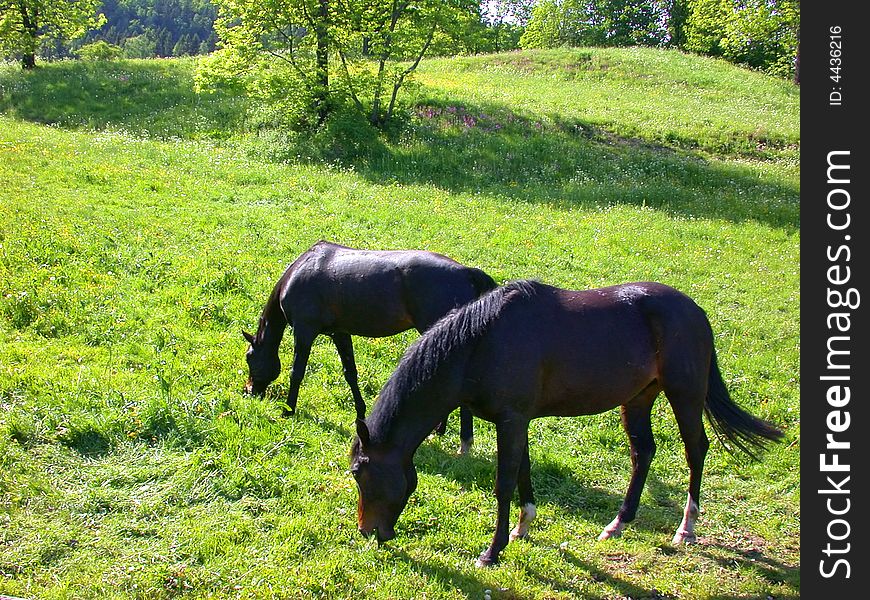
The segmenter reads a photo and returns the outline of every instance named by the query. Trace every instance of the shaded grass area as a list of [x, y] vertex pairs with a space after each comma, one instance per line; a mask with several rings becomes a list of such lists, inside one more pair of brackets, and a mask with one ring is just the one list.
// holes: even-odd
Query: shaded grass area
[[595, 205], [636, 204], [687, 216], [761, 221], [780, 227], [798, 228], [799, 95], [795, 86], [720, 62], [651, 49], [597, 49], [588, 51], [544, 51], [433, 61], [420, 72], [421, 87], [411, 93], [405, 124], [392, 138], [380, 135], [355, 114], [340, 114], [314, 136], [275, 129], [250, 129], [252, 105], [227, 92], [201, 95], [192, 92], [193, 61], [123, 61], [116, 63], [60, 63], [24, 76], [10, 69], [0, 72], [0, 108], [21, 118], [49, 124], [125, 131], [152, 137], [190, 139], [236, 137], [261, 158], [281, 162], [331, 161], [353, 169], [377, 184], [433, 185], [453, 193], [482, 193], [520, 201]]
[[65, 61], [55, 63], [24, 73], [10, 65], [0, 66], [0, 111], [23, 120], [63, 127], [122, 131], [135, 135], [166, 139], [226, 138], [239, 128], [245, 117], [246, 102], [237, 96], [219, 93], [200, 95], [193, 92], [192, 75], [195, 59], [147, 60], [129, 60], [109, 62]]
[[[409, 120], [411, 137], [370, 142], [354, 161], [330, 165], [260, 161], [263, 148], [246, 140], [207, 142], [194, 131], [167, 142], [143, 139], [146, 130], [93, 123], [78, 132], [26, 122], [36, 118], [0, 117], [0, 539], [0, 593], [37, 598], [481, 597], [487, 588], [495, 598], [799, 598], [799, 236], [796, 167], [780, 155], [752, 156], [661, 146], [646, 128], [634, 137], [617, 134], [586, 115], [578, 132], [572, 106], [534, 110], [521, 101], [476, 99], [458, 87], [453, 98], [426, 92]], [[399, 538], [381, 548], [357, 535], [355, 521], [356, 490], [346, 470], [354, 409], [330, 340], [315, 342], [296, 417], [280, 419], [280, 399], [288, 392], [286, 371], [263, 400], [244, 397], [243, 329], [253, 328], [266, 297], [286, 264], [320, 237], [367, 248], [428, 248], [489, 271], [498, 281], [531, 276], [564, 287], [582, 288], [633, 280], [662, 280], [691, 294], [709, 313], [726, 382], [739, 404], [787, 429], [787, 439], [756, 464], [732, 457], [714, 440], [705, 471], [698, 547], [676, 548], [668, 544], [681, 513], [688, 475], [675, 422], [664, 398], [653, 409], [658, 451], [637, 520], [620, 540], [598, 545], [594, 538], [619, 508], [629, 474], [628, 447], [616, 412], [580, 419], [541, 419], [529, 432], [539, 515], [529, 541], [509, 545], [498, 568], [477, 571], [472, 560], [488, 544], [493, 528], [495, 436], [491, 425], [477, 420], [475, 453], [458, 459], [455, 416], [445, 437], [426, 441], [416, 455], [421, 484], [398, 523]], [[392, 338], [355, 341], [363, 393], [370, 404], [414, 335], [407, 333]], [[509, 149], [528, 155], [500, 168]], [[141, 93], [140, 101], [154, 109], [160, 96]], [[589, 178], [572, 181], [567, 171], [583, 167]], [[456, 72], [479, 73], [476, 57]], [[281, 355], [288, 365], [292, 342], [286, 340]]]

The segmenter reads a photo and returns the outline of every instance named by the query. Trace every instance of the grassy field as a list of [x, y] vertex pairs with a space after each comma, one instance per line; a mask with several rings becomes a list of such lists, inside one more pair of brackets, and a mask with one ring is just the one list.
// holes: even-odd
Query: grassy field
[[[197, 95], [192, 92], [192, 61], [126, 61], [109, 64], [59, 63], [24, 74], [10, 64], [0, 72], [0, 594], [37, 598], [479, 598], [489, 589], [493, 598], [799, 598], [799, 516], [799, 91], [788, 83], [706, 59], [655, 50], [563, 50], [439, 60], [424, 63], [408, 103], [406, 129], [390, 139], [370, 139], [364, 130], [337, 127], [308, 142], [251, 127], [251, 106], [230, 94]], [[427, 440], [415, 456], [421, 483], [399, 521], [396, 539], [381, 548], [356, 533], [356, 489], [346, 467], [353, 428], [353, 405], [332, 343], [321, 337], [314, 347], [295, 417], [280, 418], [279, 400], [287, 391], [286, 369], [265, 399], [246, 398], [243, 329], [253, 329], [268, 293], [285, 266], [321, 238], [364, 248], [429, 248], [485, 270], [499, 281], [531, 276], [562, 287], [584, 288], [636, 280], [659, 280], [688, 292], [710, 315], [724, 377], [736, 402], [785, 429], [787, 438], [756, 464], [730, 454], [715, 440], [707, 457], [697, 546], [674, 547], [669, 542], [680, 519], [688, 478], [676, 424], [664, 398], [653, 409], [658, 450], [636, 520], [618, 540], [594, 541], [621, 504], [631, 465], [617, 411], [587, 418], [537, 420], [530, 430], [532, 469], [539, 505], [530, 540], [509, 544], [496, 568], [476, 570], [474, 560], [493, 535], [495, 442], [492, 425], [476, 420], [475, 448], [470, 456], [456, 456], [458, 419], [452, 419], [446, 437]], [[363, 395], [371, 403], [415, 333], [355, 342]], [[288, 366], [292, 342], [285, 340], [281, 357]]]

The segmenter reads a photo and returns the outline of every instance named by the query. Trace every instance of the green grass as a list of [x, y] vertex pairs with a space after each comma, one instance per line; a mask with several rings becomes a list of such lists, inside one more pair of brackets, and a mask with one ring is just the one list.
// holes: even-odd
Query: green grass
[[[32, 598], [479, 598], [490, 588], [493, 598], [799, 598], [799, 94], [785, 83], [712, 61], [662, 51], [592, 50], [497, 55], [424, 62], [403, 134], [387, 139], [367, 140], [364, 131], [338, 126], [307, 147], [342, 159], [329, 166], [292, 155], [302, 147], [273, 132], [252, 131], [245, 102], [230, 95], [195, 96], [188, 61], [125, 61], [101, 67], [63, 62], [24, 75], [10, 67], [0, 73], [0, 319], [0, 593]], [[296, 417], [282, 420], [278, 404], [288, 385], [285, 371], [264, 400], [244, 397], [243, 329], [253, 328], [268, 292], [285, 265], [320, 237], [371, 248], [428, 248], [485, 269], [500, 281], [528, 276], [575, 289], [650, 278], [676, 286], [694, 297], [710, 314], [724, 376], [737, 402], [787, 429], [787, 439], [756, 464], [733, 458], [714, 440], [705, 469], [698, 546], [675, 548], [669, 542], [682, 511], [688, 475], [672, 413], [662, 398], [653, 413], [658, 450], [637, 519], [620, 539], [598, 544], [594, 538], [617, 511], [629, 476], [628, 447], [616, 412], [583, 419], [541, 419], [531, 426], [532, 475], [540, 510], [529, 541], [510, 544], [495, 569], [477, 570], [472, 561], [489, 543], [495, 518], [493, 426], [477, 420], [475, 451], [459, 459], [455, 416], [447, 436], [426, 441], [416, 455], [421, 484], [398, 523], [398, 538], [380, 549], [355, 530], [356, 491], [346, 466], [354, 412], [336, 352], [325, 338], [313, 350]], [[364, 395], [371, 403], [414, 334], [355, 342]], [[113, 100], [100, 107], [91, 101], [110, 85]], [[292, 343], [285, 341], [281, 356], [288, 365]]]

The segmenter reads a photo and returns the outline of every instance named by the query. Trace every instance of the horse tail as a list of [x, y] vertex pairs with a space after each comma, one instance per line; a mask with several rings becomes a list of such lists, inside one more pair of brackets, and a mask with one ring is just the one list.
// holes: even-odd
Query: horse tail
[[478, 297], [498, 287], [494, 279], [482, 270], [474, 267], [468, 267], [472, 286], [473, 286]]
[[745, 453], [754, 460], [758, 460], [758, 452], [763, 451], [770, 443], [780, 440], [784, 435], [782, 431], [773, 425], [754, 416], [740, 407], [732, 400], [723, 380], [718, 364], [715, 349], [713, 348], [709, 374], [707, 397], [704, 410], [716, 434], [724, 443], [729, 452], [734, 453], [732, 445]]

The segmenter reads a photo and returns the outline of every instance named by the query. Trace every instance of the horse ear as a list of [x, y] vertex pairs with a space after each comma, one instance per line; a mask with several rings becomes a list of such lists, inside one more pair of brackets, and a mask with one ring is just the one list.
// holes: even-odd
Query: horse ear
[[361, 446], [364, 450], [370, 443], [370, 437], [368, 428], [365, 422], [361, 419], [357, 419], [356, 424], [357, 434], [361, 444]]
[[254, 344], [255, 339], [253, 335], [245, 331], [242, 331], [242, 334], [245, 339], [252, 345]]

